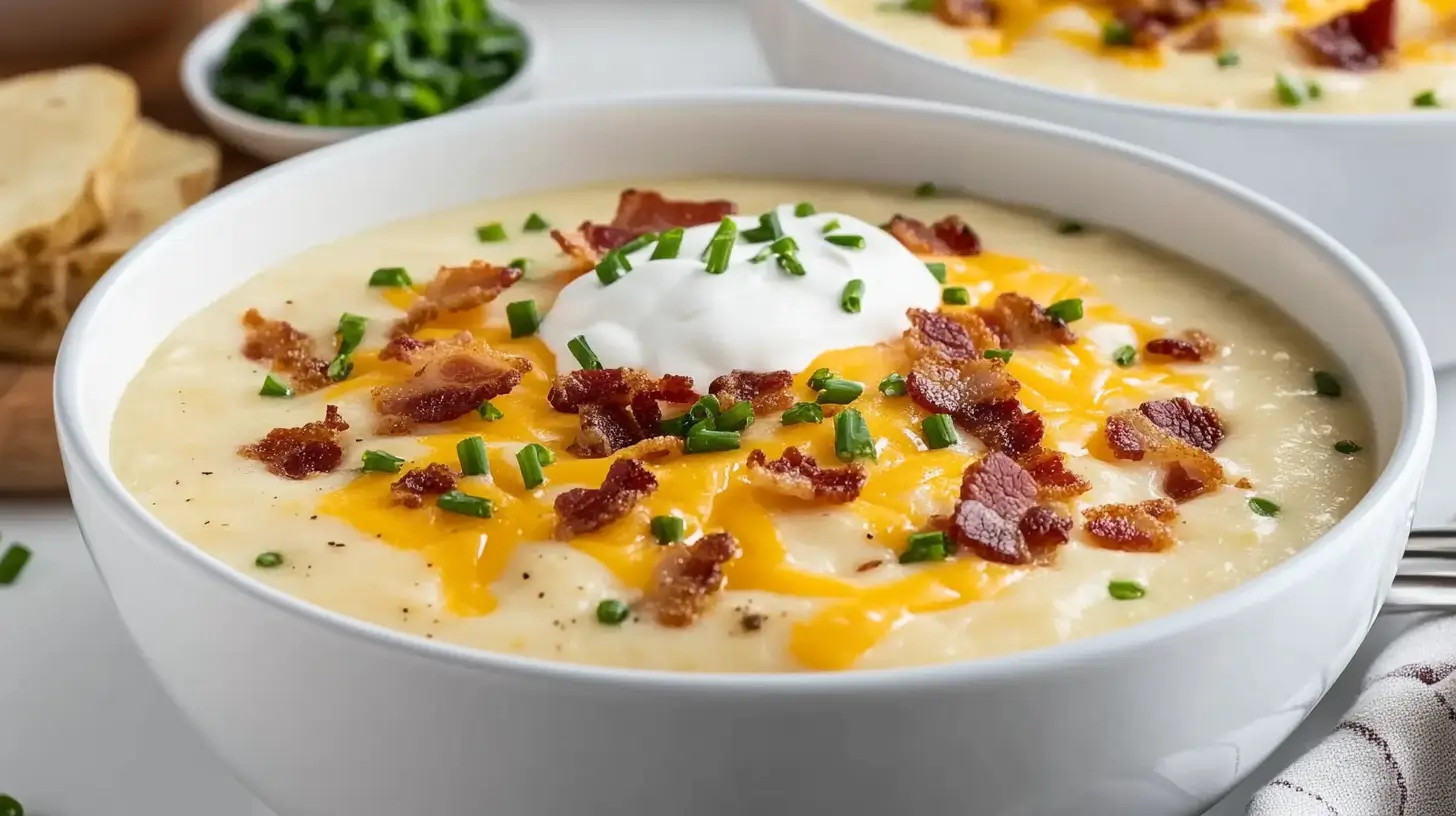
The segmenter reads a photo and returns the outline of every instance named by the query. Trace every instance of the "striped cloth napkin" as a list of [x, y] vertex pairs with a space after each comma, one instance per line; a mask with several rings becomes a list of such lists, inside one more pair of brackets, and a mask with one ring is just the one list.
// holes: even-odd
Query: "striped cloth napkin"
[[1248, 810], [1249, 816], [1456, 816], [1456, 617], [1441, 617], [1417, 626], [1394, 641], [1371, 667], [1358, 700], [1333, 733], [1258, 792]]

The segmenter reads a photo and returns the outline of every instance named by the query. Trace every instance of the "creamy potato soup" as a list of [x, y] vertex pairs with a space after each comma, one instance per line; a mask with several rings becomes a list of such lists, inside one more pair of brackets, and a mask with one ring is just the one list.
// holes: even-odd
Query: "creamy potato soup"
[[113, 467], [140, 502], [179, 535], [234, 569], [322, 607], [426, 638], [550, 660], [687, 671], [776, 672], [880, 668], [969, 659], [1062, 643], [1163, 615], [1229, 589], [1287, 558], [1334, 525], [1370, 485], [1369, 426], [1358, 399], [1319, 345], [1261, 299], [1208, 271], [1109, 231], [941, 193], [782, 181], [712, 179], [584, 188], [489, 202], [382, 227], [302, 254], [260, 274], [182, 324], [157, 350], [125, 393], [113, 428]]
[[1381, 112], [1440, 107], [1456, 100], [1455, 4], [1448, 0], [1135, 0], [1071, 2], [1047, 0], [820, 0], [829, 9], [913, 48], [1029, 80], [1076, 91], [1156, 103], [1232, 109], [1271, 109], [1334, 113]]

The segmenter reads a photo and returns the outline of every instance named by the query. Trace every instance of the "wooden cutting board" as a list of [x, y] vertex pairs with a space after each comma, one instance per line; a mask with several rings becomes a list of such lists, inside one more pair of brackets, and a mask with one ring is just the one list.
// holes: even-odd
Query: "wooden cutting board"
[[[52, 408], [53, 366], [0, 361], [0, 462], [0, 495], [51, 495], [65, 492]], [[171, 128], [210, 136], [187, 102], [178, 82], [178, 68], [181, 56], [194, 35], [224, 11], [236, 4], [236, 0], [196, 0], [165, 29], [120, 51], [92, 55], [85, 60], [104, 63], [129, 73], [140, 87], [144, 114]], [[220, 185], [229, 183], [261, 167], [257, 160], [224, 148]], [[61, 67], [54, 62], [7, 63], [0, 59], [0, 77], [46, 68]]]

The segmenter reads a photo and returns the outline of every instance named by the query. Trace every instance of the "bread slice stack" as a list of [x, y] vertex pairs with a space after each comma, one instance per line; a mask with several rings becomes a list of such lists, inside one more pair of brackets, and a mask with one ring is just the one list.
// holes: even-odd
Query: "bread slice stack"
[[24, 75], [0, 83], [0, 263], [0, 357], [32, 361], [52, 360], [69, 317], [87, 291], [111, 265], [140, 240], [202, 197], [214, 187], [220, 162], [219, 150], [210, 141], [167, 130], [139, 116], [138, 91], [129, 77], [106, 67], [87, 66]]

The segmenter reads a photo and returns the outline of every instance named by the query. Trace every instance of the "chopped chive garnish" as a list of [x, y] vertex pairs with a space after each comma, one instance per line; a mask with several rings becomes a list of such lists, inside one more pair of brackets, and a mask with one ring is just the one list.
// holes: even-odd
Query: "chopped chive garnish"
[[983, 352], [983, 356], [989, 359], [999, 360], [1003, 362], [1009, 362], [1014, 353], [1012, 349], [992, 348]]
[[936, 0], [891, 0], [887, 2], [882, 2], [876, 7], [882, 11], [897, 11], [911, 13], [930, 14], [934, 12]]
[[519, 257], [513, 259], [507, 263], [507, 267], [513, 268], [525, 272], [528, 268], [530, 263], [528, 259], [523, 257]]
[[622, 275], [631, 270], [631, 266], [623, 255], [615, 250], [604, 255], [594, 270], [598, 278], [603, 285], [609, 285], [620, 279]]
[[907, 547], [898, 559], [901, 564], [907, 564], [945, 560], [950, 551], [948, 538], [945, 533], [936, 531], [912, 533], [907, 540]]
[[1266, 499], [1257, 497], [1253, 497], [1248, 500], [1248, 505], [1255, 514], [1266, 517], [1277, 517], [1280, 512], [1280, 507], [1275, 503]]
[[727, 270], [730, 260], [733, 247], [737, 239], [737, 227], [735, 222], [730, 218], [725, 217], [709, 243], [707, 250], [706, 265], [706, 271], [711, 274], [721, 274]]
[[765, 245], [762, 249], [750, 258], [750, 262], [755, 264], [764, 262], [773, 254], [771, 246]]
[[1063, 220], [1058, 223], [1056, 227], [1056, 232], [1061, 235], [1070, 235], [1079, 234], [1085, 232], [1085, 225], [1079, 222], [1072, 220]]
[[1143, 598], [1146, 594], [1145, 588], [1137, 582], [1126, 580], [1111, 580], [1108, 585], [1109, 596], [1118, 601], [1136, 600]]
[[778, 214], [777, 209], [772, 209], [760, 216], [760, 226], [767, 229], [771, 234], [771, 240], [776, 240], [785, 236], [784, 234]]
[[940, 262], [930, 262], [925, 264], [931, 275], [940, 283], [944, 284], [946, 280], [947, 272], [945, 264]]
[[913, 195], [918, 198], [927, 198], [936, 196], [938, 192], [937, 186], [931, 182], [923, 182], [914, 188]]
[[929, 449], [937, 450], [953, 446], [960, 440], [951, 416], [947, 414], [935, 414], [925, 418], [921, 424], [923, 433]]
[[532, 448], [536, 452], [537, 460], [544, 466], [550, 466], [556, 462], [556, 454], [548, 448], [538, 443], [531, 443], [523, 447]]
[[261, 396], [270, 397], [292, 397], [294, 393], [293, 388], [280, 380], [272, 374], [268, 374], [265, 378], [264, 383], [259, 393]]
[[659, 237], [650, 260], [675, 259], [679, 253], [684, 234], [684, 230], [680, 228], [675, 228], [662, 233]]
[[827, 235], [825, 240], [834, 245], [850, 249], [861, 250], [865, 248], [866, 242], [862, 235]]
[[4, 794], [0, 794], [0, 816], [25, 816], [24, 809], [20, 802], [11, 796]]
[[630, 609], [627, 604], [619, 600], [607, 599], [599, 603], [596, 610], [596, 616], [599, 623], [611, 626], [621, 625], [630, 615]]
[[823, 409], [817, 404], [800, 402], [782, 413], [781, 419], [782, 425], [789, 425], [805, 423], [818, 424], [822, 422], [824, 418]]
[[795, 276], [805, 276], [806, 270], [794, 254], [781, 254], [776, 256], [777, 263], [781, 270], [788, 274]]
[[644, 248], [658, 239], [658, 233], [645, 233], [620, 247], [617, 251], [623, 255], [629, 254]]
[[1298, 84], [1282, 73], [1277, 73], [1275, 79], [1274, 92], [1276, 100], [1282, 105], [1288, 107], [1297, 107], [1305, 101], [1305, 93]]
[[541, 321], [536, 302], [532, 300], [510, 302], [506, 307], [506, 313], [512, 338], [517, 338], [534, 335], [539, 328]]
[[374, 450], [366, 450], [362, 455], [362, 463], [361, 470], [365, 472], [372, 472], [395, 473], [399, 471], [406, 460], [384, 451]]
[[477, 227], [476, 234], [479, 241], [483, 243], [500, 242], [508, 240], [508, 236], [502, 224], [498, 222]]
[[808, 387], [817, 391], [823, 389], [827, 381], [833, 379], [837, 379], [838, 375], [834, 373], [828, 368], [819, 368], [812, 373], [807, 383]]
[[680, 517], [668, 515], [652, 517], [650, 524], [650, 530], [658, 542], [665, 545], [683, 540], [685, 532], [685, 521]]
[[795, 206], [794, 213], [796, 217], [803, 218], [816, 214], [816, 208], [812, 203], [806, 202], [800, 202]]
[[544, 483], [543, 463], [540, 457], [540, 451], [545, 449], [538, 445], [532, 444], [521, 447], [516, 454], [516, 459], [523, 482], [525, 488], [529, 490], [538, 487]]
[[367, 321], [365, 317], [348, 313], [344, 313], [340, 318], [336, 332], [338, 339], [338, 355], [345, 356], [353, 353], [362, 341]]
[[1073, 322], [1082, 319], [1084, 315], [1083, 302], [1079, 297], [1055, 302], [1046, 308], [1046, 312], [1053, 317], [1067, 323]]
[[1221, 68], [1234, 67], [1240, 65], [1240, 58], [1237, 52], [1231, 50], [1227, 50], [1218, 54], [1215, 61], [1217, 66]]
[[848, 313], [861, 313], [865, 285], [862, 279], [853, 279], [846, 284], [841, 294], [840, 303], [842, 310]]
[[27, 547], [18, 543], [12, 543], [0, 558], [0, 586], [7, 586], [14, 583], [30, 559], [32, 553]]
[[482, 419], [488, 421], [495, 421], [503, 418], [503, 413], [487, 399], [477, 409], [477, 415]]
[[1342, 396], [1342, 387], [1339, 381], [1332, 373], [1325, 371], [1314, 371], [1313, 377], [1316, 393], [1321, 396], [1334, 398]]
[[1130, 27], [1125, 23], [1119, 20], [1110, 20], [1104, 24], [1101, 34], [1101, 39], [1104, 46], [1115, 47], [1124, 47], [1134, 45], [1134, 36]]
[[822, 233], [826, 235], [840, 228], [842, 223], [837, 219], [833, 219], [822, 226]]
[[1136, 358], [1136, 349], [1130, 345], [1125, 345], [1118, 348], [1114, 353], [1112, 358], [1117, 365], [1121, 367], [1127, 367], [1133, 364]]
[[1411, 104], [1415, 107], [1437, 107], [1441, 106], [1434, 90], [1429, 89], [1418, 93], [1413, 99]]
[[1337, 452], [1347, 455], [1352, 455], [1362, 450], [1362, 446], [1355, 442], [1350, 440], [1342, 440], [1335, 443], [1333, 447]]
[[705, 420], [688, 432], [684, 447], [685, 453], [689, 454], [737, 450], [740, 446], [740, 432], [714, 430], [706, 426], [710, 423]]
[[528, 232], [538, 232], [543, 231], [549, 228], [549, 223], [538, 214], [533, 212], [526, 219], [523, 225], [523, 231]]
[[849, 462], [859, 458], [877, 459], [874, 440], [863, 417], [858, 410], [849, 408], [841, 411], [834, 417], [836, 455], [839, 460]]
[[686, 436], [696, 421], [690, 414], [686, 413], [676, 417], [660, 420], [659, 429], [662, 435], [671, 436], [682, 438]]
[[602, 365], [598, 357], [590, 347], [584, 335], [578, 335], [567, 342], [568, 349], [583, 370], [602, 370]]
[[795, 239], [791, 236], [784, 236], [772, 242], [768, 248], [769, 253], [778, 255], [795, 253], [800, 249]]
[[689, 410], [687, 416], [695, 422], [707, 419], [716, 419], [721, 413], [721, 406], [716, 396], [708, 394], [702, 396]]
[[817, 402], [822, 405], [827, 404], [848, 404], [859, 398], [863, 391], [863, 385], [858, 382], [843, 379], [835, 378], [824, 382], [823, 387], [818, 396]]
[[279, 566], [284, 562], [284, 558], [282, 554], [275, 551], [267, 551], [257, 555], [254, 562], [256, 567], [263, 568], [275, 568]]
[[348, 355], [336, 355], [325, 371], [330, 380], [335, 381], [341, 381], [346, 379], [352, 373], [353, 365], [352, 361]]
[[715, 423], [716, 430], [724, 431], [742, 431], [754, 422], [754, 414], [752, 404], [747, 401], [739, 401], [729, 408], [721, 412]]
[[1323, 97], [1323, 88], [1318, 82], [1310, 81], [1306, 86], [1309, 99], [1317, 100]]
[[451, 490], [439, 496], [436, 502], [438, 507], [447, 512], [481, 518], [490, 518], [493, 510], [492, 502], [488, 498], [474, 496], [458, 490]]
[[904, 396], [907, 392], [907, 387], [905, 379], [899, 373], [891, 373], [884, 378], [878, 385], [878, 390], [886, 396], [895, 397]]
[[942, 292], [942, 303], [949, 305], [959, 305], [964, 306], [970, 304], [970, 293], [966, 287], [945, 287]]
[[490, 471], [485, 442], [480, 436], [470, 436], [458, 442], [456, 448], [462, 474], [466, 476], [475, 476], [488, 475]]
[[412, 281], [405, 268], [401, 267], [378, 268], [373, 272], [367, 284], [372, 287], [408, 287], [412, 285]]

